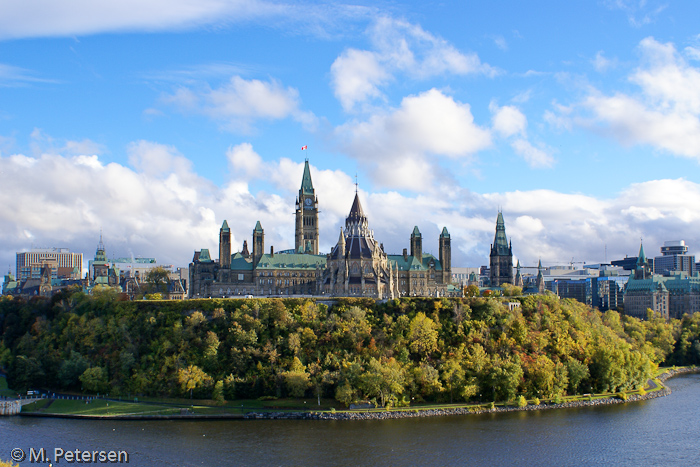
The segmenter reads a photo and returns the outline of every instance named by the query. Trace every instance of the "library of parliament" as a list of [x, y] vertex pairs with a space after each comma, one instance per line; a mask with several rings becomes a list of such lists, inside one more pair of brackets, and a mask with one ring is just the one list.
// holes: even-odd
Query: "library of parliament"
[[451, 285], [451, 239], [447, 229], [443, 228], [439, 236], [439, 258], [424, 252], [421, 233], [416, 225], [410, 236], [410, 252], [405, 248], [402, 254], [387, 254], [382, 243], [375, 240], [357, 193], [336, 244], [328, 254], [319, 254], [319, 201], [312, 183], [308, 160], [306, 160], [300, 189], [296, 202], [295, 233], [295, 249], [277, 252], [271, 247], [266, 253], [264, 229], [258, 220], [252, 234], [252, 249], [245, 240], [240, 251], [232, 253], [230, 228], [225, 220], [220, 230], [218, 260], [212, 257], [208, 249], [196, 250], [189, 271], [189, 298], [260, 296], [267, 297], [294, 296], [365, 297], [379, 299], [391, 299], [406, 296], [439, 297], [461, 295], [461, 290]]

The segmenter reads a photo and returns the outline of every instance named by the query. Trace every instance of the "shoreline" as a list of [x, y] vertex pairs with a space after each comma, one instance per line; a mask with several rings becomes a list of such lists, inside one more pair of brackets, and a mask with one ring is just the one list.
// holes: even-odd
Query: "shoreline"
[[[329, 412], [297, 412], [293, 411], [283, 412], [258, 412], [252, 411], [245, 414], [213, 414], [207, 415], [185, 414], [161, 415], [96, 415], [58, 414], [27, 412], [20, 412], [19, 416], [30, 417], [99, 420], [123, 420], [127, 421], [142, 420], [380, 420], [458, 415], [470, 415], [503, 412], [530, 411], [609, 405], [649, 400], [669, 395], [673, 392], [663, 384], [661, 389], [642, 395], [637, 394], [629, 395], [626, 401], [615, 396], [601, 399], [565, 402], [559, 404], [549, 403], [542, 403], [538, 405], [528, 405], [524, 407], [510, 406], [489, 408], [475, 407], [463, 407], [434, 409], [402, 408], [389, 410], [369, 412], [356, 412], [346, 411], [333, 413]], [[686, 368], [670, 369], [655, 378], [662, 383], [675, 376], [696, 373], [700, 373], [700, 367], [695, 366]]]

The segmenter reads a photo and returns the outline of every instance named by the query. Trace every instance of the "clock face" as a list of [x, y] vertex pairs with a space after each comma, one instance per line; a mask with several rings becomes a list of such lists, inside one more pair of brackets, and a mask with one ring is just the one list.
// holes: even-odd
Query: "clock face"
[[313, 201], [309, 198], [306, 198], [305, 200], [305, 204], [308, 206], [310, 206], [312, 202]]

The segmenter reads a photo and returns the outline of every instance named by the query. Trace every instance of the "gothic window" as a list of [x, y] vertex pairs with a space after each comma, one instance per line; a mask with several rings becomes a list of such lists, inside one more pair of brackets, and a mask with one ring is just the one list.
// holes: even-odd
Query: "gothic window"
[[369, 263], [366, 263], [364, 268], [364, 272], [367, 273], [367, 274], [371, 272], [371, 269]]
[[351, 271], [353, 273], [358, 273], [359, 271], [359, 266], [357, 262], [353, 262], [352, 264]]

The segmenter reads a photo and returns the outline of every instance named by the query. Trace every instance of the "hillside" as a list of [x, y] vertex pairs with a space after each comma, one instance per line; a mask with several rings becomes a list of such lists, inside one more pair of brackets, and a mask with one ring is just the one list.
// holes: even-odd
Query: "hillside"
[[137, 395], [226, 399], [273, 397], [333, 397], [346, 405], [359, 400], [373, 400], [382, 405], [403, 405], [413, 401], [513, 400], [517, 396], [548, 398], [566, 394], [627, 390], [642, 385], [661, 362], [696, 363], [700, 352], [700, 320], [666, 321], [622, 318], [613, 310], [602, 314], [577, 302], [549, 296], [531, 296], [519, 299], [521, 307], [512, 312], [496, 298], [434, 299], [401, 299], [378, 305], [373, 300], [343, 299], [330, 306], [307, 299], [196, 300], [123, 302], [107, 291], [93, 298], [70, 290], [48, 300], [19, 301], [0, 298], [0, 365], [7, 370], [10, 385], [16, 389], [37, 388], [128, 396]]

